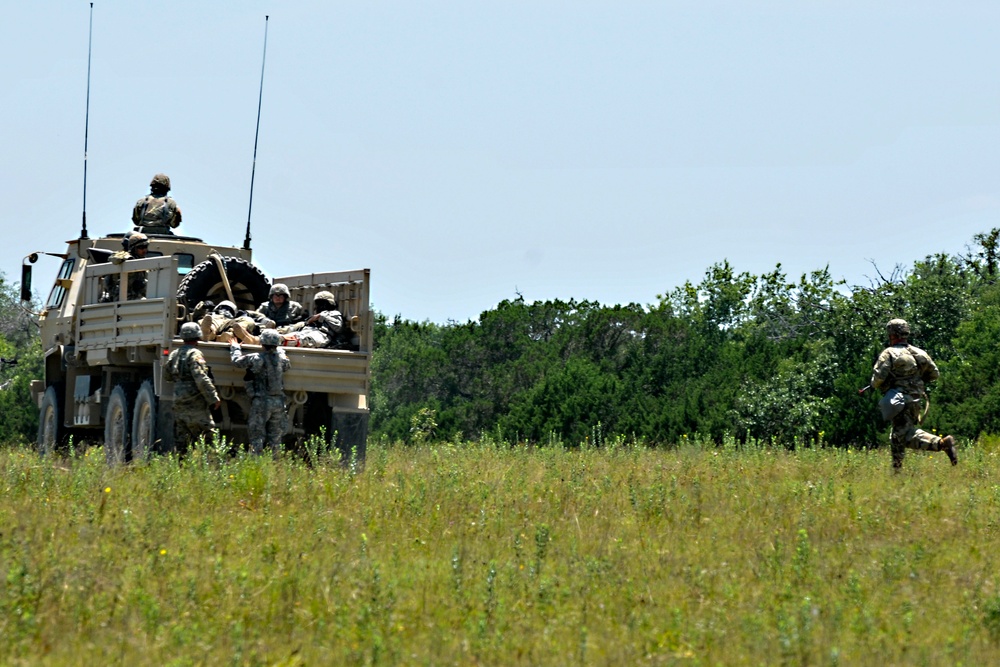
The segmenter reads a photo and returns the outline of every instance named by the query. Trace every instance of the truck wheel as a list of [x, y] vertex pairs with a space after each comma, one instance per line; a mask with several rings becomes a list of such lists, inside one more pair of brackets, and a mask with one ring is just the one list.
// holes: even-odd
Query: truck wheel
[[136, 461], [146, 461], [152, 453], [156, 439], [156, 422], [157, 400], [151, 381], [146, 380], [141, 385], [136, 396], [133, 412], [131, 439], [131, 460]]
[[104, 443], [106, 461], [109, 466], [116, 466], [125, 462], [129, 444], [130, 434], [130, 413], [127, 393], [122, 385], [118, 385], [111, 392], [106, 409]]
[[[248, 310], [254, 309], [267, 300], [270, 287], [270, 281], [261, 270], [246, 260], [234, 257], [224, 257], [223, 262], [236, 305], [239, 309]], [[177, 293], [178, 299], [187, 306], [188, 312], [192, 312], [198, 303], [205, 300], [210, 300], [216, 303], [229, 299], [216, 262], [212, 258], [202, 262], [189, 271], [179, 285]]]
[[58, 393], [54, 386], [49, 386], [44, 393], [41, 404], [37, 442], [38, 454], [45, 455], [51, 454], [59, 443], [62, 433], [62, 417]]

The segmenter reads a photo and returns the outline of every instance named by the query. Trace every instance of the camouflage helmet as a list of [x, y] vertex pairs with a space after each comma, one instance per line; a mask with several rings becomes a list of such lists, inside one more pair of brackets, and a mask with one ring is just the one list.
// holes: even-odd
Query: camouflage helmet
[[237, 309], [236, 305], [232, 301], [224, 300], [219, 303], [214, 307], [213, 312], [220, 312], [224, 310], [228, 310], [231, 315], [235, 316]]
[[910, 334], [910, 326], [905, 320], [898, 318], [894, 318], [889, 321], [886, 326], [887, 334], [890, 336], [896, 336], [900, 338], [907, 338]]
[[338, 306], [337, 299], [330, 291], [322, 291], [317, 293], [312, 299], [318, 310], [335, 310]]
[[282, 343], [283, 339], [277, 330], [269, 328], [270, 329], [264, 329], [260, 334], [259, 341], [262, 346], [269, 347], [277, 347]]
[[270, 298], [277, 294], [284, 295], [288, 300], [291, 297], [289, 288], [285, 284], [279, 283], [274, 283], [270, 289], [268, 297]]
[[193, 340], [199, 340], [201, 337], [201, 328], [197, 323], [191, 322], [186, 322], [180, 326], [180, 336], [184, 341]]
[[128, 250], [131, 251], [143, 247], [148, 247], [149, 243], [148, 237], [144, 233], [134, 232], [128, 238]]
[[151, 180], [150, 185], [151, 189], [163, 189], [167, 191], [171, 190], [171, 185], [169, 177], [162, 173], [156, 173]]

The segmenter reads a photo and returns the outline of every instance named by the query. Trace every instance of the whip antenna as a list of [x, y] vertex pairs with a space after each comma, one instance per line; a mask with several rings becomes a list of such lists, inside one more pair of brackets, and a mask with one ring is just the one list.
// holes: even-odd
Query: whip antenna
[[90, 20], [89, 25], [88, 48], [87, 85], [85, 123], [84, 175], [83, 182], [83, 207], [82, 218], [81, 239], [88, 239], [86, 215], [87, 167], [88, 140], [89, 134], [89, 105], [92, 43], [93, 1], [90, 4]]
[[249, 250], [251, 241], [250, 224], [251, 218], [253, 190], [259, 129], [263, 86], [264, 72], [264, 66], [266, 62], [266, 45], [267, 39], [268, 17], [266, 14], [265, 19], [265, 30], [263, 54], [259, 97], [258, 104], [258, 111], [253, 156], [252, 172], [251, 177], [250, 195], [246, 233], [243, 248]]

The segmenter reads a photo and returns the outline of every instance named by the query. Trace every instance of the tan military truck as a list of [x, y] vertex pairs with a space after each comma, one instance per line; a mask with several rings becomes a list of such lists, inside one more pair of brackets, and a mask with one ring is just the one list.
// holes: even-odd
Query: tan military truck
[[[266, 300], [271, 282], [252, 262], [249, 248], [214, 246], [192, 237], [150, 234], [147, 257], [116, 264], [108, 261], [112, 253], [123, 248], [123, 233], [95, 239], [84, 237], [69, 241], [66, 253], [57, 254], [63, 261], [39, 317], [44, 356], [44, 378], [31, 382], [32, 395], [40, 409], [38, 449], [47, 453], [71, 436], [79, 440], [103, 442], [109, 464], [143, 459], [156, 451], [173, 450], [172, 384], [164, 378], [163, 367], [168, 353], [183, 343], [176, 335], [181, 324], [192, 320], [199, 302], [233, 300], [240, 309], [253, 309]], [[327, 442], [341, 450], [345, 460], [364, 460], [369, 419], [368, 400], [372, 343], [372, 314], [369, 308], [369, 269], [275, 277], [290, 288], [292, 298], [309, 308], [314, 294], [323, 290], [335, 293], [350, 332], [344, 349], [286, 348], [292, 366], [283, 379], [289, 408], [289, 444], [324, 434]], [[199, 345], [213, 373], [223, 404], [215, 416], [221, 433], [236, 442], [246, 442], [249, 401], [244, 388], [244, 372], [232, 366], [227, 343], [203, 342]], [[31, 253], [22, 264], [22, 301], [31, 299], [31, 267], [41, 253]], [[128, 300], [129, 275], [146, 272], [145, 298]]]

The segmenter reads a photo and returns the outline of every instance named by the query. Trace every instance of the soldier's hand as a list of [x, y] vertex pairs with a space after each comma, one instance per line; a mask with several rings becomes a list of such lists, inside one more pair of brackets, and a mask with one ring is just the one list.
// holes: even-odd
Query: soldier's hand
[[238, 340], [234, 338], [234, 339], [230, 341], [230, 345], [229, 346], [231, 350], [234, 349], [241, 349], [241, 346]]
[[216, 410], [220, 409], [221, 405], [221, 400], [217, 400], [212, 406], [212, 410]]

